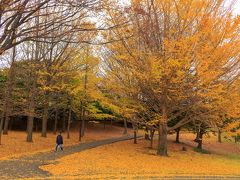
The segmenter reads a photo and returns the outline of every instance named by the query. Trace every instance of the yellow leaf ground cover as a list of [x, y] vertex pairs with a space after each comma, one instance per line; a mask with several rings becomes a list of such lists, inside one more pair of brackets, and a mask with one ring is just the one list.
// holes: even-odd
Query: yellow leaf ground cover
[[[55, 146], [56, 136], [58, 135], [54, 135], [51, 131], [47, 134], [47, 138], [41, 137], [40, 132], [36, 133], [33, 133], [33, 143], [30, 143], [26, 142], [26, 133], [21, 131], [9, 131], [8, 135], [2, 135], [2, 143], [0, 146], [0, 159], [5, 159], [11, 156], [11, 157], [15, 157], [23, 154], [27, 154], [32, 153], [45, 151], [54, 150]], [[86, 130], [85, 136], [82, 140], [81, 143], [114, 137], [118, 137], [122, 135], [123, 129], [124, 128], [114, 126], [112, 127], [108, 126], [104, 129], [102, 124], [94, 124], [94, 126], [88, 126]], [[70, 139], [67, 139], [67, 134], [65, 133], [62, 134], [64, 139], [64, 146], [68, 146], [72, 145], [77, 144], [79, 143], [78, 138], [78, 131], [73, 129], [70, 133]]]
[[[187, 151], [181, 151], [183, 144], [176, 144], [170, 139], [174, 138], [171, 136], [168, 144], [170, 157], [160, 157], [155, 155], [156, 151], [148, 148], [149, 142], [140, 139], [136, 145], [131, 141], [120, 142], [88, 150], [70, 155], [57, 160], [57, 163], [42, 166], [41, 169], [48, 171], [53, 174], [55, 178], [108, 178], [112, 179], [116, 178], [147, 177], [165, 176], [188, 175], [194, 176], [201, 175], [221, 175], [225, 176], [232, 175], [240, 175], [240, 154], [235, 154], [232, 158], [226, 155], [208, 154], [200, 154], [194, 151], [190, 145], [183, 145], [187, 147]], [[156, 148], [156, 141], [155, 146]]]
[[[226, 139], [222, 138], [223, 142], [224, 143], [218, 143], [217, 140], [217, 136], [213, 134], [209, 133], [209, 134], [204, 135], [203, 142], [203, 148], [212, 152], [215, 154], [225, 155], [232, 154], [239, 154], [240, 157], [240, 146], [239, 144], [235, 144], [233, 141], [231, 142]], [[197, 134], [187, 133], [189, 132], [184, 133], [183, 131], [180, 136], [180, 141], [188, 145], [196, 147], [196, 143], [194, 143], [193, 139], [195, 139], [196, 135]], [[175, 139], [175, 135], [171, 135], [169, 138], [170, 140], [174, 140]]]

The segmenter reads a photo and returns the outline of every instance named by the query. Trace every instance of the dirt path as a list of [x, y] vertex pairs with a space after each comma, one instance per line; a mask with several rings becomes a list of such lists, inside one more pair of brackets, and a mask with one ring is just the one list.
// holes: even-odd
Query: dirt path
[[121, 141], [133, 139], [133, 136], [123, 136], [121, 137], [108, 139], [85, 143], [80, 144], [68, 147], [65, 148], [63, 152], [60, 151], [56, 153], [54, 151], [48, 152], [37, 153], [32, 155], [24, 155], [17, 158], [10, 159], [8, 160], [4, 160], [0, 161], [0, 179], [8, 179], [29, 178], [45, 178], [50, 176], [51, 175], [47, 172], [40, 169], [39, 166], [45, 165], [50, 163], [50, 162], [67, 155], [93, 148], [103, 145], [109, 144]]

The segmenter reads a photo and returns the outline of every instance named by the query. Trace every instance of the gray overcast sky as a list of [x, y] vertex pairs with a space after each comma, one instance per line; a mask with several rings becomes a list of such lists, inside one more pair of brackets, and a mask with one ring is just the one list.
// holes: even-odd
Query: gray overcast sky
[[235, 3], [235, 8], [234, 13], [238, 14], [239, 16], [240, 14], [240, 0], [237, 0], [236, 5]]

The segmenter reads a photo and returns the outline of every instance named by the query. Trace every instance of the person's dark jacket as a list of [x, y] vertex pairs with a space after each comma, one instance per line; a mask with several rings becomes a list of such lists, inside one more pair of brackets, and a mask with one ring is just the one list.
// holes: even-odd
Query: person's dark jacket
[[63, 137], [60, 135], [58, 135], [56, 139], [56, 143], [59, 144], [63, 144]]

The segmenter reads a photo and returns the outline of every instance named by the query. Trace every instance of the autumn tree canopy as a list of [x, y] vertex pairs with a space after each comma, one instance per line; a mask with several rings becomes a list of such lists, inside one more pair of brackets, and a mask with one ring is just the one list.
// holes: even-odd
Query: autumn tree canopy
[[[117, 101], [122, 98], [127, 99], [125, 102], [132, 111], [128, 111], [131, 115], [130, 121], [135, 121], [158, 129], [159, 139], [158, 154], [163, 155], [167, 155], [167, 132], [174, 129], [178, 128], [191, 121], [196, 125], [206, 124], [206, 126], [216, 127], [218, 122], [229, 116], [239, 118], [239, 91], [233, 87], [234, 81], [239, 78], [239, 25], [240, 19], [232, 14], [232, 10], [230, 6], [224, 7], [224, 1], [168, 1], [156, 1], [144, 0], [142, 1], [131, 1], [131, 6], [121, 7], [115, 9], [111, 8], [107, 11], [109, 23], [115, 24], [121, 22], [127, 24], [115, 29], [108, 33], [104, 34], [105, 38], [119, 40], [116, 42], [105, 46], [104, 55], [105, 70], [107, 75], [105, 77], [107, 85], [106, 86], [110, 93], [114, 93], [117, 97]], [[183, 117], [172, 127], [167, 126], [168, 122], [180, 115]], [[233, 102], [228, 107], [223, 103]], [[231, 96], [237, 93], [235, 97]], [[135, 106], [132, 105], [133, 101]]]
[[197, 133], [197, 139], [200, 148], [203, 134], [208, 130], [224, 133], [228, 136], [239, 137], [240, 99], [239, 79], [240, 75], [240, 17], [233, 14], [232, 3], [222, 0], [214, 0], [210, 1], [202, 0], [132, 0], [127, 1], [107, 0], [103, 1], [93, 0], [70, 1], [44, 0], [20, 0], [14, 1], [6, 0], [0, 2], [0, 58], [4, 65], [1, 69], [0, 79], [1, 111], [0, 135], [8, 133], [10, 119], [16, 117], [27, 118], [27, 142], [33, 142], [32, 133], [34, 127], [40, 127], [42, 137], [47, 137], [47, 131], [52, 123], [55, 134], [60, 123], [63, 130], [67, 130], [69, 139], [73, 119], [77, 121], [79, 126], [79, 141], [84, 135], [85, 123], [89, 120], [116, 120], [124, 123], [126, 131], [128, 123], [132, 124], [135, 134], [138, 128], [150, 131], [153, 139], [154, 131], [158, 131], [158, 145], [157, 154], [167, 156], [167, 139], [168, 133], [186, 127]]

